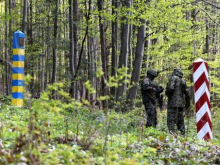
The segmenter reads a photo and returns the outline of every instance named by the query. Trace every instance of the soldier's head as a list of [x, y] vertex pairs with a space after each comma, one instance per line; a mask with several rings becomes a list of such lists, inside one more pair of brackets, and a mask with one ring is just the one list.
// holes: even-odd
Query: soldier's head
[[147, 70], [147, 77], [152, 80], [156, 77], [158, 76], [158, 72], [156, 70], [150, 69], [151, 70]]
[[173, 75], [175, 75], [181, 78], [183, 77], [183, 73], [181, 69], [179, 68], [175, 68], [173, 72]]

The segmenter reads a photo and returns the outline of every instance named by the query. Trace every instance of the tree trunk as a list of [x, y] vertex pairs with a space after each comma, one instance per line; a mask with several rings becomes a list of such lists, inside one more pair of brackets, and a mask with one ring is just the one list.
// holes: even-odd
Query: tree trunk
[[[73, 32], [74, 48], [74, 68], [76, 71], [76, 68], [78, 60], [79, 55], [78, 54], [79, 50], [78, 52], [78, 24], [79, 20], [78, 22], [79, 13], [78, 4], [78, 0], [73, 0], [73, 12], [74, 10], [73, 15]], [[74, 84], [74, 93], [75, 93], [74, 97], [77, 101], [79, 99], [78, 96], [78, 92], [79, 88], [78, 90], [77, 80]]]
[[146, 34], [145, 29], [146, 31], [146, 22], [143, 18], [141, 21], [142, 23], [142, 27], [141, 25], [138, 29], [137, 41], [135, 57], [134, 63], [134, 67], [132, 72], [131, 83], [132, 86], [129, 91], [128, 94], [127, 100], [132, 106], [128, 106], [131, 107], [133, 106], [133, 100], [136, 98], [137, 93], [138, 81], [139, 83], [140, 76], [142, 65], [143, 58], [144, 52], [144, 46]]
[[[10, 57], [10, 52], [12, 52], [12, 42], [11, 42], [13, 39], [13, 34], [12, 30], [13, 20], [14, 19], [10, 18], [9, 21], [8, 41], [9, 41], [8, 44], [8, 53], [9, 51], [8, 61], [10, 62], [12, 61]], [[9, 73], [8, 75], [8, 79], [9, 85], [8, 83], [9, 87], [9, 93], [11, 93], [12, 86], [11, 81], [12, 83], [12, 78], [10, 72], [11, 72], [9, 67], [8, 70], [9, 68], [8, 73]], [[12, 4], [12, 0], [9, 0], [9, 8], [8, 13], [9, 11], [9, 16], [11, 16], [12, 12], [12, 11], [14, 8]]]
[[[206, 37], [205, 48], [204, 53], [207, 53], [208, 55], [209, 51], [210, 40], [209, 37], [209, 32], [210, 26], [208, 18], [206, 16], [205, 20], [206, 30]], [[208, 9], [207, 6], [206, 9]]]
[[[8, 52], [12, 52], [12, 42], [11, 42], [13, 39], [13, 31], [12, 30], [13, 20], [11, 17], [9, 20], [9, 31], [8, 36], [9, 34], [8, 38], [10, 42], [9, 43]], [[12, 1], [13, 0], [9, 0], [9, 9], [8, 13], [9, 11], [9, 16], [11, 16], [12, 12], [12, 11], [14, 8]], [[11, 76], [11, 75], [9, 75], [9, 78], [11, 82]], [[11, 88], [11, 83], [10, 84], [10, 90]], [[9, 60], [11, 61], [10, 57]]]
[[[88, 61], [89, 59], [88, 64], [89, 64], [88, 68], [88, 72], [90, 83], [93, 89], [95, 89], [97, 92], [96, 87], [96, 68], [97, 54], [95, 49], [96, 43], [96, 38], [90, 37], [88, 37]], [[96, 98], [96, 94], [94, 93], [90, 93], [90, 98], [89, 96], [91, 103], [95, 103], [94, 102]]]
[[[128, 48], [128, 74], [131, 75], [133, 67], [133, 51], [132, 47], [133, 33], [132, 35], [133, 31], [133, 26], [131, 23], [129, 26], [129, 33]], [[132, 12], [129, 12], [129, 16], [132, 15]], [[131, 1], [131, 7], [132, 5], [132, 0]]]
[[69, 57], [70, 75], [71, 79], [70, 94], [73, 99], [74, 95], [74, 90], [75, 92], [74, 85], [74, 81], [73, 83], [74, 79], [75, 70], [74, 59], [74, 48], [73, 33], [73, 9], [72, 0], [69, 0], [69, 32], [70, 30], [69, 35], [70, 44], [69, 47]]
[[[47, 88], [48, 78], [50, 74], [50, 69], [51, 67], [49, 63], [50, 55], [50, 48], [51, 50], [50, 45], [50, 41], [51, 43], [50, 38], [51, 40], [50, 33], [50, 29], [51, 31], [50, 26], [50, 15], [48, 12], [47, 21], [47, 30], [46, 39], [47, 43], [46, 46], [47, 44], [46, 49], [46, 67], [45, 82], [45, 89]], [[50, 7], [47, 9], [50, 10]]]
[[42, 93], [44, 91], [45, 87], [44, 85], [46, 84], [44, 84], [45, 80], [45, 63], [46, 49], [46, 39], [45, 41], [46, 37], [45, 38], [46, 35], [44, 30], [42, 30], [43, 42], [43, 46], [41, 62], [42, 70], [41, 79], [40, 92]]
[[22, 26], [22, 30], [25, 35], [27, 32], [27, 0], [23, 0], [23, 13]]
[[[32, 26], [33, 22], [33, 5], [32, 0], [30, 0], [30, 6], [28, 12], [29, 10], [29, 20], [27, 25], [28, 25], [27, 33], [28, 45], [30, 47], [32, 47], [34, 42], [33, 37], [33, 24]], [[32, 78], [30, 84], [30, 91], [33, 97], [34, 95], [34, 58], [31, 56], [26, 56], [25, 60], [29, 62], [26, 62], [25, 64], [27, 67], [28, 65], [27, 70], [29, 70], [29, 72]], [[33, 49], [29, 49], [31, 50], [32, 53], [33, 51]]]
[[[144, 70], [144, 74], [145, 73], [141, 79], [146, 77], [146, 70], [149, 66], [150, 52], [151, 41], [150, 37], [145, 41], [144, 46], [144, 47], [146, 51], [145, 55], [146, 54], [143, 58], [143, 62], [142, 67], [143, 69], [141, 70]], [[149, 24], [148, 20], [146, 24], [147, 25], [146, 30], [146, 35], [148, 36], [151, 32], [151, 31], [148, 25], [149, 25]]]
[[127, 74], [131, 75], [133, 67], [133, 57], [132, 42], [132, 38], [133, 34], [132, 33], [133, 29], [133, 25], [131, 23], [129, 26], [129, 39], [128, 43], [129, 41], [129, 46], [128, 51], [129, 49], [128, 53], [129, 52], [128, 54], [129, 58], [128, 69], [129, 67], [129, 73]]
[[[108, 91], [107, 87], [105, 83], [105, 80], [107, 80], [107, 58], [105, 50], [106, 50], [105, 35], [104, 25], [103, 21], [104, 23], [103, 15], [102, 17], [101, 12], [105, 9], [103, 8], [104, 4], [103, 0], [98, 0], [98, 9], [100, 13], [99, 16], [99, 23], [100, 37], [101, 53], [102, 69], [104, 73], [104, 75], [102, 77], [102, 94], [103, 96], [107, 96], [108, 95]], [[107, 104], [108, 104], [107, 100], [105, 100], [101, 103], [103, 103], [103, 108], [107, 108]]]
[[206, 19], [205, 23], [206, 21], [206, 38], [205, 49], [204, 53], [209, 53], [209, 22], [207, 18]]
[[[55, 13], [54, 22], [54, 38], [53, 53], [53, 65], [52, 80], [52, 84], [56, 83], [57, 81], [57, 37], [58, 21], [58, 16], [59, 12], [58, 14], [59, 8], [59, 0], [57, 0], [56, 3]], [[55, 93], [57, 92], [53, 91], [53, 98], [56, 99], [56, 95]]]
[[[91, 93], [90, 96], [90, 100], [92, 105], [94, 105], [95, 104], [97, 89], [96, 82], [97, 81], [96, 78], [97, 59], [97, 38], [93, 36], [95, 35], [90, 36], [90, 33], [88, 36], [88, 58], [89, 62], [88, 71], [89, 79], [92, 87], [96, 92], [96, 93]], [[93, 6], [92, 5], [91, 8], [92, 11], [96, 9]], [[90, 19], [95, 20], [94, 16]], [[96, 30], [92, 27], [93, 28], [89, 30]], [[94, 23], [94, 21], [91, 22]]]
[[[121, 45], [119, 61], [119, 68], [121, 68], [125, 67], [127, 69], [128, 50], [129, 32], [129, 27], [128, 20], [125, 14], [125, 16], [122, 17], [121, 32]], [[127, 78], [127, 73], [126, 71], [124, 77], [121, 81], [120, 79], [119, 85], [120, 84], [117, 90], [117, 93], [116, 98], [117, 102], [121, 102], [123, 95], [123, 94], [125, 91], [126, 84], [125, 81]], [[131, 0], [123, 0], [122, 3], [122, 8], [124, 7], [129, 8], [131, 4]], [[119, 111], [119, 109], [116, 110]]]
[[[111, 76], [114, 77], [115, 77], [117, 72], [116, 73], [117, 67], [117, 58], [118, 42], [118, 28], [117, 17], [118, 13], [117, 11], [119, 4], [117, 0], [112, 0], [112, 7], [113, 5], [112, 11], [112, 15], [115, 15], [115, 19], [112, 23], [112, 53], [111, 64], [112, 62], [111, 67]], [[110, 92], [112, 96], [112, 100], [114, 100], [116, 95], [116, 89], [115, 87], [111, 87], [110, 90]]]
[[[218, 53], [218, 30], [217, 30], [218, 28], [216, 23], [212, 23], [212, 33], [211, 35], [213, 39], [212, 42], [213, 40], [213, 56], [214, 54], [213, 60], [216, 60]], [[211, 96], [211, 100], [217, 100], [217, 93], [212, 91], [211, 94], [212, 92]], [[212, 12], [215, 17], [217, 17], [218, 16], [216, 8], [212, 6]], [[214, 77], [215, 76], [217, 76], [218, 70], [220, 68], [213, 68]], [[215, 83], [211, 83], [211, 85], [213, 88], [214, 89], [216, 88], [216, 84]], [[213, 2], [214, 4], [214, 1]]]
[[[10, 89], [9, 89], [10, 87], [9, 72], [8, 59], [9, 61], [8, 55], [9, 57], [8, 52], [8, 24], [9, 23], [5, 22], [5, 62], [6, 60], [5, 65], [5, 75], [6, 91], [6, 95], [9, 95], [10, 93]], [[8, 0], [5, 0], [5, 16], [6, 18], [8, 13], [7, 8], [8, 7], [7, 4], [8, 4], [7, 1]]]

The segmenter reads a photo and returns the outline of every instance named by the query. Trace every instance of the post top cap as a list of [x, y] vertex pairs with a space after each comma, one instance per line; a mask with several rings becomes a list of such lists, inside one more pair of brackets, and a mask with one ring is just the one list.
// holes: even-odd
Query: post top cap
[[198, 59], [194, 61], [194, 63], [199, 62], [205, 62], [202, 58], [198, 58]]
[[13, 33], [24, 33], [18, 30], [15, 32]]

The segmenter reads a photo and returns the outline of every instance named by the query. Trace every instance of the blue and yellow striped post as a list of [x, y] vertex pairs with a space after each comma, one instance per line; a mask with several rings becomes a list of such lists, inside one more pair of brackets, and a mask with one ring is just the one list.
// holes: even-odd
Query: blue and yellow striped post
[[23, 101], [24, 83], [24, 70], [25, 48], [24, 44], [25, 34], [20, 31], [16, 31], [13, 35], [13, 60], [12, 79], [12, 105], [15, 106], [22, 107], [23, 105]]

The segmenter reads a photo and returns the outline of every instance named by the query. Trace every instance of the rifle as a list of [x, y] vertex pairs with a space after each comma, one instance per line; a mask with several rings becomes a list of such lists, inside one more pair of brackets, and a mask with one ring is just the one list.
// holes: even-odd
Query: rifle
[[159, 100], [158, 98], [159, 106], [159, 107], [162, 112], [163, 108], [163, 95], [159, 95]]
[[[166, 71], [170, 69], [172, 70], [176, 67], [166, 67], [166, 68], [159, 71], [157, 71], [157, 72], [159, 76], [159, 73]], [[183, 70], [191, 70], [193, 67], [193, 65], [188, 66], [190, 67], [182, 68], [179, 69]]]
[[157, 71], [157, 75], [158, 75], [163, 72], [168, 70], [172, 68], [170, 67], [168, 67], [159, 71]]
[[156, 93], [158, 100], [159, 107], [162, 112], [163, 109], [163, 95], [161, 93], [163, 92], [164, 88], [162, 86], [158, 86], [160, 87], [157, 87], [157, 93]]

